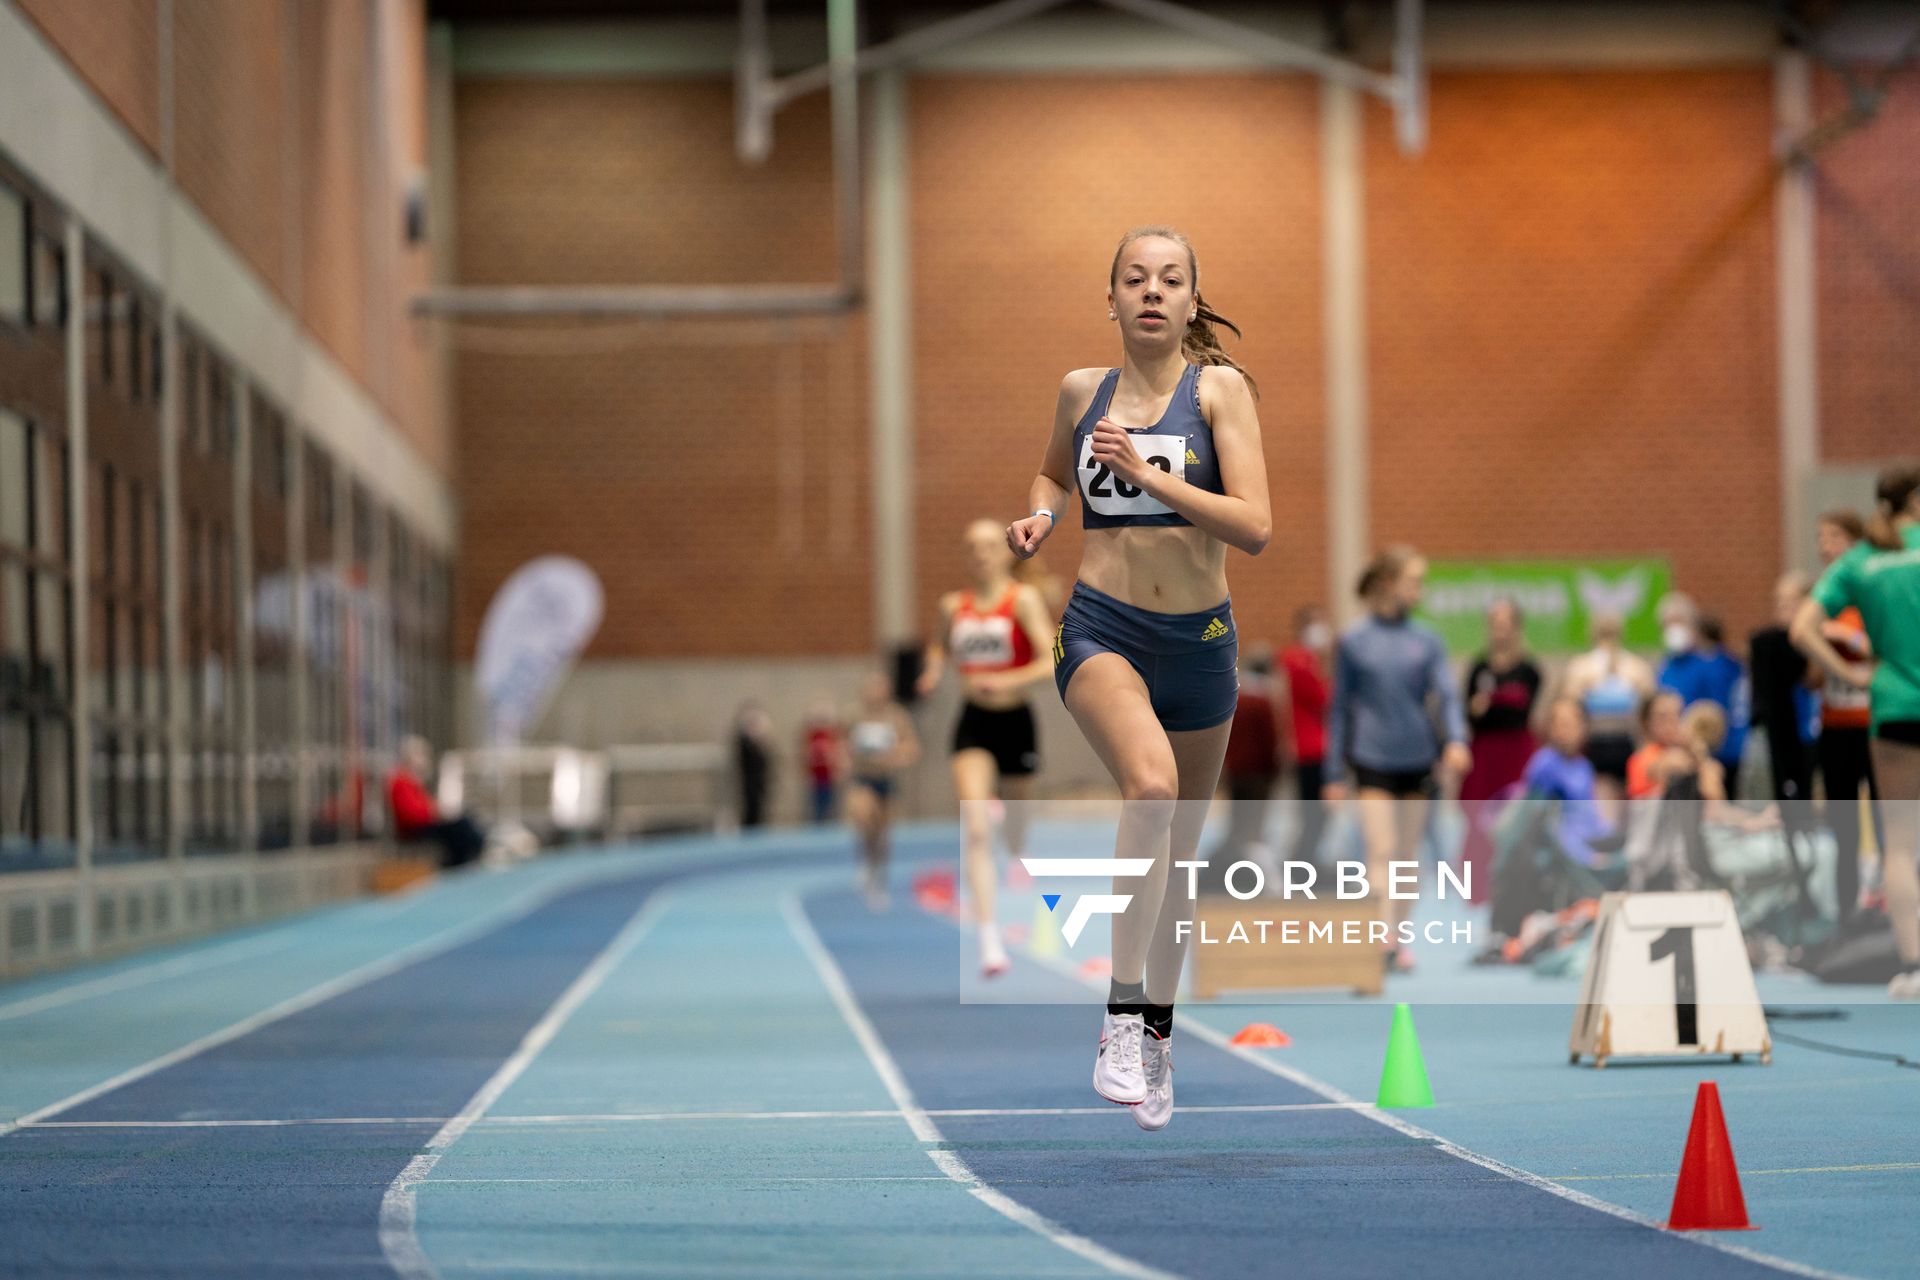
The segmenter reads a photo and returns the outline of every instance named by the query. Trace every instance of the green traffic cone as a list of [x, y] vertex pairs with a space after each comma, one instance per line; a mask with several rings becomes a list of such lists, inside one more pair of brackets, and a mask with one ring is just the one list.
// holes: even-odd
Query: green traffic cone
[[1419, 1046], [1409, 1005], [1400, 1002], [1395, 1008], [1389, 1040], [1381, 1076], [1376, 1104], [1380, 1108], [1431, 1108], [1434, 1101], [1422, 1055]]
[[1043, 900], [1036, 903], [1035, 917], [1030, 931], [1027, 948], [1030, 955], [1037, 957], [1050, 957], [1060, 955], [1064, 949], [1062, 935], [1055, 915]]

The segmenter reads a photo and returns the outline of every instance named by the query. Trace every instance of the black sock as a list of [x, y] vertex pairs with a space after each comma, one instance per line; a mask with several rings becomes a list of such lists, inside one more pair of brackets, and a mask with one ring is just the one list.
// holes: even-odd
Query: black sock
[[1145, 1009], [1145, 1028], [1160, 1040], [1170, 1039], [1173, 1020], [1173, 1005], [1149, 1005]]
[[1107, 1009], [1109, 1014], [1141, 1014], [1146, 1012], [1146, 999], [1143, 982], [1123, 983], [1111, 979]]

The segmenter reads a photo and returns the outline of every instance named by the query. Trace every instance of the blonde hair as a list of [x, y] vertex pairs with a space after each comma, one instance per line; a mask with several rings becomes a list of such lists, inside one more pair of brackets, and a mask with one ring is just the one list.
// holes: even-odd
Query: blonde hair
[[1713, 754], [1724, 744], [1727, 736], [1727, 723], [1725, 715], [1717, 704], [1705, 701], [1696, 701], [1685, 709], [1682, 720], [1683, 731], [1704, 753]]
[[1195, 318], [1187, 326], [1182, 339], [1182, 354], [1188, 363], [1204, 366], [1213, 365], [1229, 367], [1241, 373], [1257, 400], [1258, 392], [1257, 383], [1241, 363], [1225, 350], [1216, 331], [1216, 325], [1231, 331], [1237, 339], [1244, 336], [1238, 326], [1212, 309], [1199, 291], [1197, 257], [1191, 243], [1183, 233], [1169, 225], [1151, 224], [1133, 228], [1123, 236], [1116, 250], [1110, 271], [1110, 290], [1116, 285], [1121, 258], [1130, 244], [1141, 238], [1158, 237], [1169, 239], [1180, 245], [1187, 253], [1194, 289]]

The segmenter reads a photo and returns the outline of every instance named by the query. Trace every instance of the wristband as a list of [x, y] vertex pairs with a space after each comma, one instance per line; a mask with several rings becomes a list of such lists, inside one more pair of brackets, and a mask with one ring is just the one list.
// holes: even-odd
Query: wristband
[[1051, 510], [1044, 508], [1037, 508], [1031, 513], [1029, 518], [1039, 515], [1046, 515], [1050, 521], [1050, 525], [1057, 523], [1057, 519]]

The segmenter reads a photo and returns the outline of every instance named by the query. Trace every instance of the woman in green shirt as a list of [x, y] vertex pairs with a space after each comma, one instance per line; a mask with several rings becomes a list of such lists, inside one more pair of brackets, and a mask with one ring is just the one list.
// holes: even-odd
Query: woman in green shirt
[[[1877, 487], [1878, 510], [1866, 538], [1830, 566], [1796, 616], [1792, 632], [1795, 643], [1836, 677], [1871, 690], [1872, 761], [1880, 784], [1884, 816], [1883, 875], [1888, 910], [1903, 968], [1888, 987], [1894, 998], [1920, 999], [1920, 827], [1920, 467], [1892, 467], [1880, 475]], [[1861, 612], [1877, 664], [1849, 662], [1823, 637], [1822, 624], [1851, 604]]]

